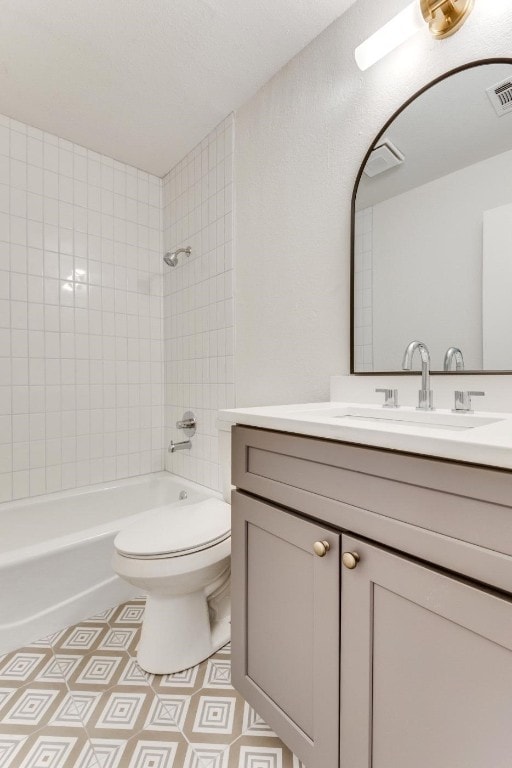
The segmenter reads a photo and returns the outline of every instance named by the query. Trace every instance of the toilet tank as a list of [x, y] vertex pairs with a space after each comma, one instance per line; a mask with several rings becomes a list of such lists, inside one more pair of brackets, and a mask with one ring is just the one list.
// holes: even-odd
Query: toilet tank
[[231, 482], [231, 425], [227, 423], [218, 422], [219, 459], [221, 475], [221, 489], [224, 500], [229, 504], [231, 500], [231, 491], [232, 487]]

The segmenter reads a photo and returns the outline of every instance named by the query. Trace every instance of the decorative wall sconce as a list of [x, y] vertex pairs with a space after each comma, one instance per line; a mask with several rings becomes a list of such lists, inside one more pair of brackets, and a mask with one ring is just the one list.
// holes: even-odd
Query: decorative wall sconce
[[474, 0], [416, 0], [355, 49], [356, 61], [360, 69], [364, 71], [411, 37], [423, 28], [426, 21], [432, 35], [437, 39], [443, 39], [455, 33], [464, 23], [474, 8]]

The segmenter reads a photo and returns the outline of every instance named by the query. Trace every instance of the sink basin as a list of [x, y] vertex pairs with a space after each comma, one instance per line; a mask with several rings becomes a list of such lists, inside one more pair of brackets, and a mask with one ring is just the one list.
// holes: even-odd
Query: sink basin
[[393, 425], [416, 430], [435, 430], [464, 431], [486, 426], [502, 421], [503, 419], [490, 417], [469, 413], [452, 413], [445, 411], [421, 411], [410, 408], [386, 409], [379, 407], [355, 406], [327, 406], [323, 404], [318, 409], [289, 411], [286, 415], [294, 419], [315, 420], [334, 420], [341, 426], [351, 426], [372, 428], [380, 424], [384, 427]]

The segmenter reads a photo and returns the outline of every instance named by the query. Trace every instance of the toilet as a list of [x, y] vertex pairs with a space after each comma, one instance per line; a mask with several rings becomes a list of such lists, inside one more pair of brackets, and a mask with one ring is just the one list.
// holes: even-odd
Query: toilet
[[149, 673], [170, 674], [195, 666], [227, 643], [230, 638], [230, 554], [231, 550], [230, 477], [230, 431], [219, 429], [219, 447], [223, 486], [223, 499], [212, 497], [199, 502], [158, 508], [145, 515], [144, 519], [119, 532], [114, 541], [113, 569], [119, 576], [145, 593], [147, 599], [137, 657], [140, 667]]

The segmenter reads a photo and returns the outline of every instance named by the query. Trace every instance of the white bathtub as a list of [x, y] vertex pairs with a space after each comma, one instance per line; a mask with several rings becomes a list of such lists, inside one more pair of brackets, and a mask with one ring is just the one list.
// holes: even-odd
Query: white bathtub
[[[123, 527], [144, 515], [149, 510], [167, 503], [186, 504], [219, 494], [165, 472], [160, 472], [131, 479], [113, 482], [0, 505], [0, 655], [84, 619], [134, 596], [137, 591], [112, 572], [111, 563], [114, 536]], [[181, 491], [186, 491], [188, 499], [179, 501]]]

